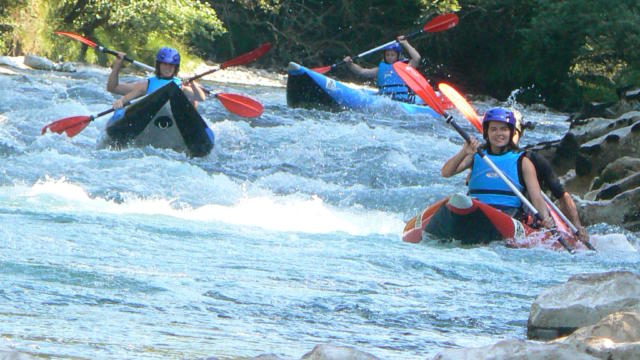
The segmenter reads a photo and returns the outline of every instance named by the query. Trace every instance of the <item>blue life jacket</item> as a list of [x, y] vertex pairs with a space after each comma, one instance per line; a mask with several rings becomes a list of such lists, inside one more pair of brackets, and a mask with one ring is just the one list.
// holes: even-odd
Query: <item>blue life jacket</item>
[[[499, 209], [507, 210], [518, 209], [522, 206], [522, 202], [518, 196], [510, 189], [502, 178], [477, 154], [475, 154], [469, 185], [469, 194], [482, 202], [493, 206]], [[525, 187], [521, 181], [521, 160], [523, 152], [509, 151], [499, 155], [488, 154], [486, 155], [511, 181], [521, 193]]]
[[403, 80], [397, 73], [393, 67], [393, 64], [389, 64], [382, 60], [378, 66], [378, 71], [377, 82], [379, 89], [379, 94], [384, 95], [391, 95], [392, 99], [402, 101], [410, 101], [410, 97], [409, 90]]
[[182, 81], [180, 78], [174, 77], [169, 79], [163, 78], [159, 78], [156, 76], [155, 76], [147, 78], [148, 82], [147, 95], [157, 90], [172, 81], [176, 83], [176, 84], [180, 89], [182, 86]]

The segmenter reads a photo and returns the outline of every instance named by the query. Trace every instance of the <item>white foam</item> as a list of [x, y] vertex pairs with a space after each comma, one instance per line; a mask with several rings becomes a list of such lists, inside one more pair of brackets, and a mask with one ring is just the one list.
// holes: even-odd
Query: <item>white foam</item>
[[398, 234], [404, 225], [399, 214], [392, 214], [380, 211], [367, 210], [357, 206], [344, 209], [329, 205], [317, 196], [290, 195], [286, 196], [266, 195], [247, 195], [230, 205], [208, 204], [196, 207], [186, 205], [176, 206], [174, 199], [160, 198], [143, 198], [132, 195], [123, 195], [123, 201], [118, 202], [98, 197], [91, 197], [81, 186], [71, 183], [67, 180], [47, 178], [31, 186], [17, 186], [0, 188], [0, 199], [6, 199], [22, 208], [27, 202], [35, 209], [53, 213], [96, 214], [167, 216], [188, 221], [213, 222], [221, 222], [237, 226], [245, 226], [261, 228], [274, 231], [316, 233], [344, 232], [352, 235], [387, 234]]
[[603, 253], [637, 253], [638, 251], [628, 240], [624, 234], [619, 233], [615, 234], [590, 235], [590, 243], [595, 247], [598, 252]]

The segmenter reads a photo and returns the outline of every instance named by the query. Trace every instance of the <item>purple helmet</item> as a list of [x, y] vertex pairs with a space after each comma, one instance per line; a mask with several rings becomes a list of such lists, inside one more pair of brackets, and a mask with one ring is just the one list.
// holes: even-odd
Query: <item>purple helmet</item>
[[507, 109], [497, 107], [489, 110], [485, 113], [482, 122], [483, 134], [483, 138], [488, 141], [488, 130], [489, 128], [488, 123], [491, 121], [502, 122], [507, 124], [509, 128], [510, 132], [509, 141], [511, 145], [515, 145], [513, 142], [513, 137], [515, 130], [516, 120], [513, 112]]
[[494, 121], [507, 123], [511, 130], [515, 129], [516, 120], [513, 112], [507, 109], [501, 108], [493, 108], [487, 111], [484, 115], [482, 122], [483, 128], [485, 128], [486, 124], [491, 121]]
[[159, 62], [171, 64], [178, 66], [180, 65], [180, 56], [179, 52], [175, 49], [168, 47], [163, 47], [158, 51], [156, 60]]
[[399, 55], [402, 51], [402, 47], [399, 43], [395, 42], [383, 48], [384, 52], [385, 51], [389, 50], [397, 52]]

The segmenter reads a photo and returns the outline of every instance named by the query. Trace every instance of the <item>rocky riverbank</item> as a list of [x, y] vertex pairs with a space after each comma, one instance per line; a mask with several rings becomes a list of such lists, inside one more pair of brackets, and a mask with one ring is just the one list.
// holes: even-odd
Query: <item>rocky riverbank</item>
[[534, 148], [551, 160], [557, 174], [563, 174], [562, 179], [567, 189], [573, 193], [583, 224], [588, 225], [603, 223], [620, 225], [632, 231], [640, 231], [640, 89], [632, 89], [621, 92], [621, 99], [618, 103], [598, 104], [587, 104], [580, 113], [574, 114], [569, 120], [571, 124], [569, 130], [561, 140], [537, 145]]

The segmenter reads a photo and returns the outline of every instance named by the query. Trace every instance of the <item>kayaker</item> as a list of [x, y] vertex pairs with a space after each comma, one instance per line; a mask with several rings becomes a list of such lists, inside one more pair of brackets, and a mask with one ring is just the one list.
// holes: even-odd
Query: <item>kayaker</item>
[[113, 93], [123, 95], [124, 96], [114, 102], [113, 107], [116, 109], [122, 108], [125, 103], [139, 97], [150, 93], [158, 89], [172, 81], [182, 89], [184, 93], [191, 102], [197, 105], [197, 101], [204, 101], [206, 97], [201, 87], [196, 82], [186, 83], [176, 76], [179, 72], [180, 60], [180, 55], [178, 51], [172, 48], [164, 47], [157, 52], [155, 67], [155, 76], [142, 80], [131, 83], [119, 83], [118, 75], [123, 66], [124, 53], [119, 53], [112, 67], [112, 71], [107, 82], [107, 90]]
[[[515, 117], [512, 111], [502, 108], [493, 108], [485, 113], [482, 123], [483, 131], [483, 137], [486, 141], [485, 150], [488, 156], [495, 164], [514, 184], [522, 192], [527, 190], [532, 203], [539, 213], [545, 227], [550, 228], [554, 226], [553, 220], [550, 216], [541, 193], [534, 165], [526, 158], [513, 141], [513, 136], [515, 132]], [[514, 217], [520, 218], [522, 210], [522, 201], [476, 152], [480, 144], [476, 138], [472, 137], [469, 142], [465, 142], [461, 150], [444, 164], [441, 170], [442, 175], [447, 178], [459, 173], [467, 169], [471, 169], [471, 178], [469, 184], [469, 192], [471, 196]]]
[[413, 102], [414, 97], [404, 82], [393, 68], [393, 64], [397, 61], [402, 61], [402, 50], [404, 49], [410, 57], [409, 64], [415, 68], [420, 65], [421, 57], [417, 50], [410, 45], [404, 36], [398, 36], [396, 42], [384, 48], [384, 57], [377, 67], [371, 68], [364, 68], [357, 64], [355, 64], [350, 56], [345, 57], [343, 60], [347, 65], [351, 71], [360, 76], [368, 78], [377, 78], [377, 84], [380, 94], [390, 96], [395, 100], [409, 102]]
[[[532, 151], [525, 151], [525, 155], [533, 164], [536, 170], [538, 181], [541, 187], [545, 189], [549, 189], [552, 195], [559, 200], [559, 207], [567, 216], [578, 230], [578, 237], [583, 241], [589, 241], [589, 235], [586, 230], [581, 224], [576, 205], [571, 196], [565, 189], [554, 172], [550, 163], [545, 157], [539, 155]], [[514, 109], [515, 125], [515, 129], [513, 137], [513, 141], [517, 146], [526, 129], [535, 129], [535, 124], [528, 122], [524, 123], [522, 114], [518, 111]]]

